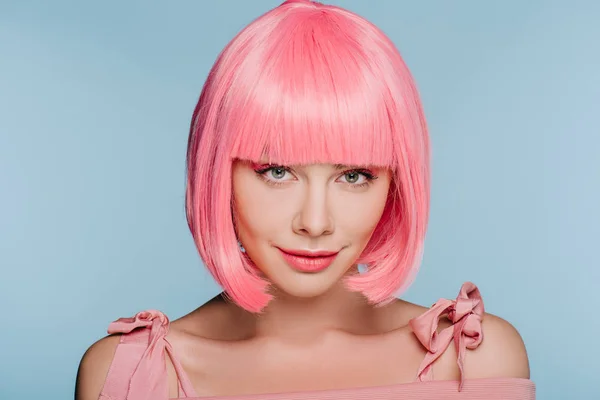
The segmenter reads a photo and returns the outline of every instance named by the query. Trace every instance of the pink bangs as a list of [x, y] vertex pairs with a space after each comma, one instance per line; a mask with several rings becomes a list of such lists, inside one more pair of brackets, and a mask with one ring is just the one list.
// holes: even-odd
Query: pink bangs
[[393, 170], [394, 178], [387, 206], [379, 225], [359, 262], [369, 263], [368, 273], [350, 277], [347, 282], [349, 289], [363, 292], [372, 303], [384, 303], [410, 285], [420, 264], [429, 208], [429, 140], [418, 94], [409, 71], [394, 46], [385, 35], [367, 21], [343, 9], [307, 1], [289, 1], [269, 12], [253, 22], [228, 44], [214, 65], [204, 87], [193, 118], [188, 149], [188, 181], [186, 204], [188, 222], [201, 256], [212, 275], [234, 301], [250, 311], [260, 311], [271, 298], [266, 292], [268, 283], [262, 280], [239, 252], [231, 215], [231, 165], [234, 159], [260, 160], [283, 165], [319, 163], [385, 166]]
[[[325, 14], [317, 10], [306, 9], [303, 13], [298, 12], [291, 14], [279, 22], [276, 35], [271, 39], [254, 37], [255, 44], [250, 42], [251, 54], [238, 53], [239, 64], [233, 82], [223, 105], [223, 112], [227, 122], [223, 132], [234, 137], [231, 157], [256, 160], [262, 157], [285, 164], [336, 163], [391, 166], [394, 162], [393, 144], [394, 136], [390, 113], [394, 102], [381, 78], [384, 72], [374, 59], [345, 32], [358, 29], [335, 13]], [[252, 85], [242, 84], [237, 82], [252, 82]]]

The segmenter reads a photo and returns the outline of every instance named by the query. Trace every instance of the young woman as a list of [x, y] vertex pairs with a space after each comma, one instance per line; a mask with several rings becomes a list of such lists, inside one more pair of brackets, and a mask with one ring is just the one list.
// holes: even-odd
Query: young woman
[[203, 262], [225, 292], [173, 323], [162, 313], [152, 310], [115, 321], [109, 328], [111, 335], [97, 342], [85, 353], [78, 373], [77, 400], [127, 400], [235, 396], [247, 399], [386, 399], [477, 398], [534, 399], [525, 347], [517, 331], [501, 318], [485, 313], [480, 293], [474, 284], [465, 282], [455, 300], [441, 299], [428, 309], [396, 298], [412, 283], [421, 261], [429, 210], [429, 139], [421, 105], [412, 77], [394, 45], [380, 30], [364, 19], [343, 9], [306, 0], [287, 1], [252, 22], [226, 46], [211, 70], [193, 115], [187, 155], [188, 180], [186, 206], [189, 226]]

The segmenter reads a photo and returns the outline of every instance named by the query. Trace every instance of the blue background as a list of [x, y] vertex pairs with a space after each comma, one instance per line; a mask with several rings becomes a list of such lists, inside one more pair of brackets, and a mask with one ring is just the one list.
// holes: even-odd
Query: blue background
[[[220, 49], [250, 20], [280, 3], [276, 1], [33, 1], [0, 1], [0, 303], [3, 315], [0, 330], [0, 399], [70, 399], [79, 358], [91, 343], [104, 335], [108, 322], [146, 308], [160, 308], [174, 320], [219, 292], [198, 258], [184, 219], [185, 148], [191, 114], [205, 77]], [[471, 280], [480, 286], [488, 311], [505, 318], [518, 328], [526, 342], [539, 399], [590, 398], [598, 395], [598, 324], [600, 193], [599, 128], [600, 88], [600, 1], [374, 1], [332, 1], [358, 13], [380, 26], [395, 41], [418, 81], [431, 129], [433, 152], [433, 176], [431, 220], [422, 270], [405, 298], [428, 306], [440, 297], [455, 297], [462, 281]]]

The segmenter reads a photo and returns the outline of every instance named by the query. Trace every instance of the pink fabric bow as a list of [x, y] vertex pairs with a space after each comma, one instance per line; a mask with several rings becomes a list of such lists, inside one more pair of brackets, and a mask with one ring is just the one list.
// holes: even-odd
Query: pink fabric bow
[[[457, 361], [460, 371], [460, 378], [459, 391], [461, 390], [464, 382], [463, 372], [466, 349], [475, 349], [482, 342], [483, 336], [481, 323], [485, 311], [482, 299], [478, 289], [472, 282], [466, 282], [462, 286], [456, 301], [440, 299], [426, 312], [410, 321], [411, 328], [418, 339], [428, 351], [418, 370], [418, 380], [423, 381], [432, 379], [431, 365], [444, 353], [453, 338], [458, 356]], [[452, 322], [453, 326], [448, 327], [438, 333], [437, 331], [439, 320], [445, 313]]]
[[108, 334], [121, 333], [128, 333], [139, 327], [150, 327], [149, 344], [136, 368], [134, 373], [130, 380], [128, 392], [126, 399], [131, 400], [148, 399], [153, 397], [160, 398], [168, 398], [168, 387], [165, 350], [170, 350], [170, 344], [166, 341], [165, 337], [168, 331], [169, 321], [167, 317], [159, 311], [153, 310], [149, 310], [141, 312], [130, 318], [121, 318], [111, 323], [108, 328]]

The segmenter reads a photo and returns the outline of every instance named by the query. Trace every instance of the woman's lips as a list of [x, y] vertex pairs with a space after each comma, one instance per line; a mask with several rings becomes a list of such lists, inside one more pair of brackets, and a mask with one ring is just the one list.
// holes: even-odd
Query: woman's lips
[[334, 260], [339, 252], [323, 251], [290, 250], [278, 248], [286, 261], [293, 269], [303, 272], [312, 273], [319, 272], [327, 268]]

